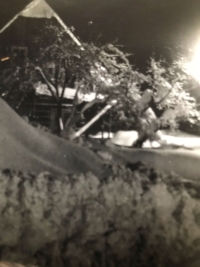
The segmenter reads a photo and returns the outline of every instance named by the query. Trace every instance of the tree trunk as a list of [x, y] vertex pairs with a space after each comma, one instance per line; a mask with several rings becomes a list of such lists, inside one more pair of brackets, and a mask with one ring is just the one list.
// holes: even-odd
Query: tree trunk
[[98, 267], [108, 266], [127, 267], [131, 266], [138, 267], [192, 267], [200, 265], [194, 265], [200, 258], [199, 254], [200, 244], [200, 182], [185, 181], [176, 177], [159, 175], [154, 171], [142, 166], [129, 164], [127, 170], [122, 166], [116, 166], [112, 168], [112, 177], [106, 180], [101, 181], [91, 174], [78, 176], [74, 175], [61, 178], [44, 173], [37, 177], [29, 174], [16, 173], [8, 170], [0, 173], [0, 211], [1, 215], [0, 226], [0, 242], [1, 260], [48, 267], [80, 266], [85, 267], [93, 266]]
[[141, 148], [144, 142], [150, 138], [150, 135], [155, 133], [155, 135], [157, 131], [160, 130], [159, 123], [159, 121], [155, 119], [156, 120], [152, 121], [151, 125], [149, 125], [149, 126], [151, 130], [151, 134], [150, 134], [147, 132], [145, 132], [139, 135], [138, 139], [133, 143], [132, 147], [139, 148]]
[[58, 134], [59, 134], [63, 131], [64, 127], [63, 119], [62, 118], [62, 102], [61, 104], [59, 100], [59, 103], [57, 105], [57, 120]]

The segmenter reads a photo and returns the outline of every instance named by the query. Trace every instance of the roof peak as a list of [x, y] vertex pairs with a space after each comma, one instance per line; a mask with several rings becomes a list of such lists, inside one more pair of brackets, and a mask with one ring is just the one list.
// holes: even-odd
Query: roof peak
[[26, 17], [45, 18], [50, 18], [55, 15], [53, 14], [55, 13], [51, 7], [48, 4], [45, 0], [34, 0], [29, 4], [22, 10], [20, 15]]
[[50, 18], [55, 17], [60, 24], [78, 46], [81, 46], [81, 44], [77, 38], [74, 35], [68, 28], [62, 20], [58, 15], [49, 5], [45, 0], [33, 0], [21, 11], [17, 14], [1, 29], [0, 28], [0, 33], [1, 33], [7, 29], [19, 16], [29, 17], [38, 18]]

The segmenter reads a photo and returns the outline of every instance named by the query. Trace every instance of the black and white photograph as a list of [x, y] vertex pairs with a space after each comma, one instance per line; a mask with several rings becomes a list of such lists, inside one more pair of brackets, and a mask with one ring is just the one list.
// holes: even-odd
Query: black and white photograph
[[200, 0], [0, 0], [0, 267], [200, 267]]

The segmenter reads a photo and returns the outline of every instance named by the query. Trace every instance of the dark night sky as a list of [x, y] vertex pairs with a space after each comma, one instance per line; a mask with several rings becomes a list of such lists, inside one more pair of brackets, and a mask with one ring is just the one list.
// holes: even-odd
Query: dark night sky
[[[102, 35], [99, 40], [102, 43], [114, 41], [118, 38], [120, 44], [125, 45], [124, 49], [128, 52], [132, 52], [137, 55], [137, 58], [144, 57], [152, 51], [163, 51], [168, 48], [177, 46], [186, 49], [193, 46], [200, 37], [200, 0], [46, 0], [67, 24], [75, 27], [75, 34], [80, 37], [83, 41], [97, 41], [99, 35]], [[0, 0], [0, 28], [27, 4], [31, 1], [26, 0]], [[93, 24], [88, 24], [89, 21], [93, 21]]]

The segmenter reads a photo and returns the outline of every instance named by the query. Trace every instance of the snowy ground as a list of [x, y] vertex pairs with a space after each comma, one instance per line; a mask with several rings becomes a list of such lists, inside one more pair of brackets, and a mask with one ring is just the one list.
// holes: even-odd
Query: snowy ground
[[[53, 174], [65, 175], [68, 173], [85, 173], [90, 171], [99, 177], [104, 177], [105, 173], [101, 160], [90, 150], [47, 133], [41, 132], [29, 125], [16, 114], [4, 101], [0, 99], [0, 124], [1, 128], [0, 135], [0, 169], [7, 169], [23, 171], [29, 171], [37, 174], [45, 170]], [[200, 138], [183, 136], [176, 137], [168, 134], [162, 134], [163, 143], [165, 140], [165, 145], [160, 146], [160, 149], [153, 149], [153, 142], [146, 142], [146, 148], [138, 149], [123, 148], [113, 145], [117, 143], [127, 148], [137, 137], [137, 132], [126, 132], [127, 136], [121, 130], [120, 134], [114, 136], [112, 140], [113, 147], [109, 147], [105, 145], [96, 149], [98, 151], [110, 151], [114, 154], [113, 162], [130, 162], [134, 163], [140, 161], [146, 163], [150, 166], [167, 173], [172, 171], [183, 177], [190, 179], [199, 179], [200, 169]], [[91, 138], [91, 143], [96, 140]]]
[[156, 148], [151, 145], [154, 143], [146, 142], [149, 146], [147, 146], [141, 149], [131, 148], [125, 145], [128, 139], [116, 139], [117, 134], [113, 139], [108, 139], [105, 143], [105, 145], [101, 144], [97, 139], [91, 139], [91, 141], [99, 152], [98, 153], [106, 162], [110, 160], [113, 162], [120, 164], [135, 163], [141, 162], [153, 168], [169, 175], [174, 173], [183, 178], [187, 180], [193, 180], [200, 181], [200, 138], [192, 136], [191, 137], [185, 136], [186, 137], [181, 136], [165, 135], [162, 138], [165, 143], [156, 149]]
[[41, 131], [29, 125], [21, 118], [0, 98], [0, 170], [4, 169], [8, 169], [25, 172], [31, 172], [38, 174], [43, 171], [47, 171], [53, 174], [60, 175], [65, 175], [68, 173], [84, 173], [90, 171], [94, 173], [98, 176], [102, 174], [102, 163], [90, 150], [70, 142], [63, 139]]
[[[200, 149], [200, 137], [198, 137], [179, 131], [175, 132], [164, 132], [160, 135], [161, 139], [160, 141], [151, 141], [147, 140], [143, 145], [143, 148], [163, 148], [176, 147], [180, 147], [188, 149]], [[95, 135], [90, 135], [90, 138], [97, 139], [110, 139], [110, 143], [120, 146], [127, 147], [131, 147], [134, 142], [138, 137], [138, 133], [135, 131], [119, 131], [116, 133], [110, 133], [104, 132], [103, 134], [99, 133]]]

